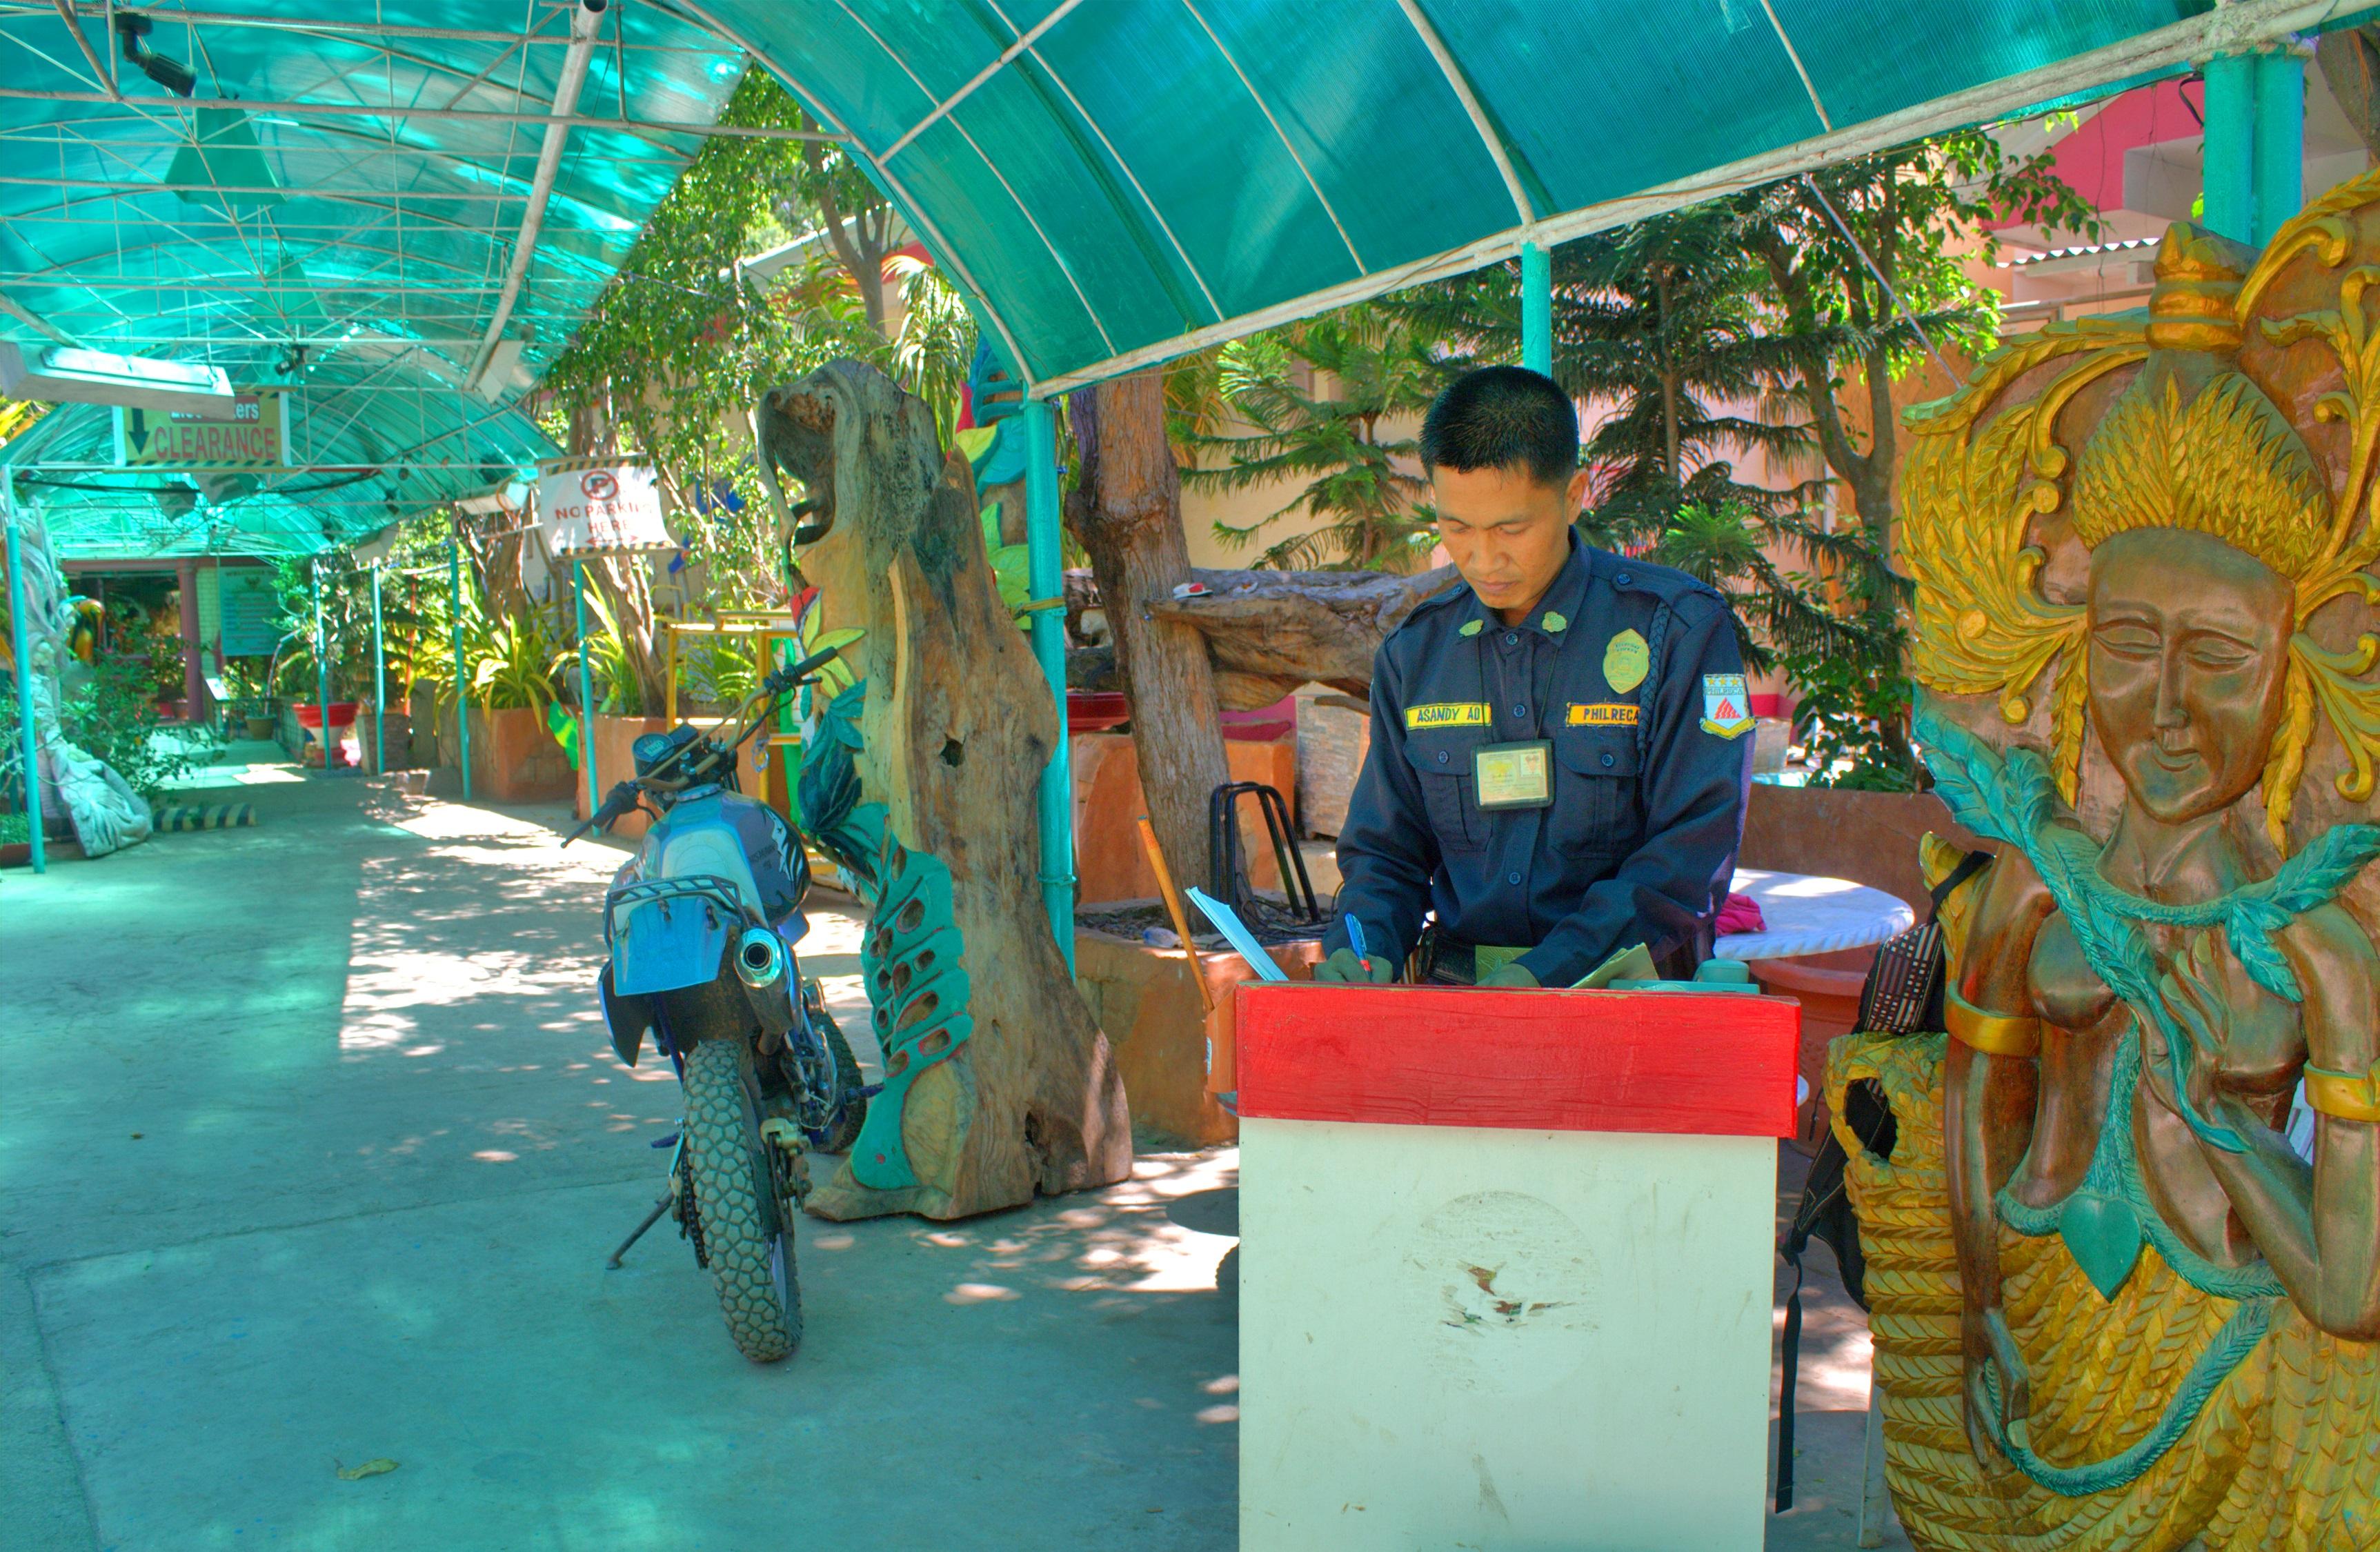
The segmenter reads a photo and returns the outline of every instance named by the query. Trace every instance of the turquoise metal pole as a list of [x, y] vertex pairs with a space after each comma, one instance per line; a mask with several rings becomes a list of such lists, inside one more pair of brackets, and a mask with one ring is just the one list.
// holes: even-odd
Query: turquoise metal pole
[[592, 718], [594, 713], [585, 606], [583, 561], [573, 559], [573, 596], [577, 635], [579, 711], [577, 736], [578, 755], [584, 775], [589, 816], [593, 816], [600, 803], [593, 738]]
[[382, 567], [375, 564], [371, 571], [371, 615], [373, 655], [373, 695], [375, 734], [375, 774], [384, 774], [387, 770], [385, 755], [386, 683], [382, 594]]
[[1524, 243], [1522, 249], [1522, 301], [1523, 366], [1550, 376], [1552, 371], [1551, 281], [1549, 251], [1536, 243]]
[[459, 541], [450, 540], [450, 598], [451, 646], [456, 703], [458, 759], [462, 796], [467, 803], [471, 798], [471, 784], [467, 690], [467, 667], [463, 655], [462, 600], [460, 572]]
[[2219, 235], [2244, 243], [2254, 240], [2256, 223], [2254, 179], [2257, 61], [2252, 56], [2218, 55], [2204, 67], [2205, 120], [2203, 156], [2203, 226]]
[[2302, 205], [2303, 117], [2305, 88], [2304, 61], [2293, 52], [2275, 52], [2255, 55], [2255, 133], [2253, 164], [2255, 213], [2253, 242], [2262, 247]]
[[36, 874], [47, 870], [41, 801], [38, 731], [34, 721], [26, 591], [18, 527], [11, 514], [6, 524], [6, 553], [15, 682], [19, 718], [20, 752], [24, 769], [30, 864]]
[[334, 746], [329, 707], [329, 647], [324, 624], [321, 563], [319, 557], [311, 563], [314, 623], [314, 649], [317, 661], [319, 729], [318, 738], [322, 753], [322, 771], [326, 778], [334, 774], [333, 753]]
[[[1039, 878], [1053, 934], [1071, 976], [1075, 971], [1074, 893], [1075, 885], [1072, 828], [1071, 741], [1067, 734], [1063, 623], [1062, 609], [1053, 607], [1032, 612], [1030, 628], [1034, 651], [1049, 682], [1057, 707], [1057, 746], [1039, 781]], [[1033, 602], [1062, 599], [1062, 548], [1054, 426], [1051, 408], [1046, 400], [1027, 398], [1022, 410], [1026, 438], [1026, 508], [1028, 590]]]

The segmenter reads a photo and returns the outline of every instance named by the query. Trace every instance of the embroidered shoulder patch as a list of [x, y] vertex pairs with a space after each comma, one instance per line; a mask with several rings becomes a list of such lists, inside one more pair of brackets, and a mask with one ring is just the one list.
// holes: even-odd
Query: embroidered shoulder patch
[[1429, 703], [1408, 707], [1404, 713], [1404, 725], [1409, 730], [1488, 725], [1488, 708], [1486, 703]]
[[1640, 707], [1633, 703], [1571, 703], [1567, 710], [1566, 726], [1635, 726], [1639, 723]]
[[1750, 709], [1746, 677], [1740, 674], [1704, 674], [1702, 680], [1705, 710], [1701, 724], [1702, 730], [1730, 741], [1754, 728], [1755, 721]]

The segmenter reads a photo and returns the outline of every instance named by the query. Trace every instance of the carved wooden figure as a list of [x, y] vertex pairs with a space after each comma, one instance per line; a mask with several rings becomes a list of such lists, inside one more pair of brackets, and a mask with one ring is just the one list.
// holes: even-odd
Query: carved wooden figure
[[868, 634], [846, 653], [861, 683], [819, 712], [801, 779], [804, 829], [842, 864], [871, 907], [862, 957], [887, 1084], [845, 1165], [807, 1202], [809, 1212], [836, 1219], [906, 1211], [946, 1219], [1021, 1204], [1035, 1195], [1111, 1183], [1129, 1174], [1132, 1145], [1124, 1097], [1105, 1037], [1069, 979], [1047, 922], [1038, 884], [1036, 782], [1057, 743], [1058, 719], [1045, 681], [994, 587], [967, 460], [941, 455], [929, 409], [871, 368], [841, 360], [764, 396], [757, 413], [763, 465], [801, 482], [808, 503], [797, 560], [829, 611], [828, 627], [863, 626]]
[[1919, 1547], [2083, 1552], [2339, 1552], [2380, 1546], [2380, 960], [2375, 945], [2374, 758], [2380, 751], [2374, 462], [2380, 444], [2379, 174], [2325, 196], [2280, 232], [2262, 256], [2178, 224], [2164, 239], [2149, 312], [2048, 329], [1992, 357], [1959, 395], [1912, 413], [1916, 438], [1904, 479], [1908, 563], [1917, 583], [1914, 673], [1929, 693], [1917, 724], [1943, 794], [1961, 822], [2001, 843], [1999, 859], [1946, 913], [1954, 951], [1945, 1037], [1846, 1037], [1829, 1066], [1835, 1116], [1850, 1083], [1877, 1083], [1898, 1120], [1888, 1155], [1847, 1144], [1864, 1233], [1890, 1483], [1900, 1519]]

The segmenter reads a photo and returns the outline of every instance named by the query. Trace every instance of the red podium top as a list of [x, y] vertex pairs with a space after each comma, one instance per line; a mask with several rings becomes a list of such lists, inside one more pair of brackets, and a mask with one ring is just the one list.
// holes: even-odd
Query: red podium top
[[1729, 993], [1481, 989], [1441, 987], [1364, 987], [1251, 982], [1236, 988], [1237, 1109], [1241, 1117], [1545, 1130], [1774, 1136], [1794, 1134], [1800, 1004], [1792, 1000]]

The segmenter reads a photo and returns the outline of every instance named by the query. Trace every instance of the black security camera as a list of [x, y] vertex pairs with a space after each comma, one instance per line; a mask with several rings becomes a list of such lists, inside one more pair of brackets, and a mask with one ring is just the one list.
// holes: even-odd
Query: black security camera
[[115, 17], [115, 25], [125, 59], [140, 67], [152, 80], [177, 95], [188, 99], [193, 95], [197, 80], [196, 73], [181, 61], [152, 52], [140, 42], [153, 31], [153, 19], [146, 14], [124, 13]]

